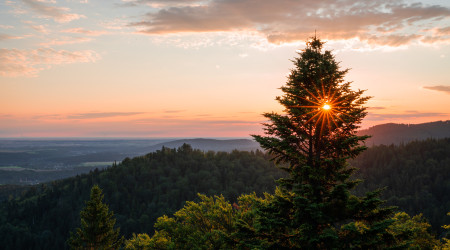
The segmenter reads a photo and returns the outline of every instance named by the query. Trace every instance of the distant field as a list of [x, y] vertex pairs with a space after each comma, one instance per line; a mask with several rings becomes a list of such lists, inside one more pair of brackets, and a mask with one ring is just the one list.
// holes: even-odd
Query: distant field
[[115, 162], [108, 161], [106, 162], [85, 162], [79, 165], [79, 166], [84, 167], [92, 167], [109, 166], [111, 165]]
[[0, 166], [0, 170], [7, 171], [22, 171], [27, 169], [22, 167], [16, 166]]

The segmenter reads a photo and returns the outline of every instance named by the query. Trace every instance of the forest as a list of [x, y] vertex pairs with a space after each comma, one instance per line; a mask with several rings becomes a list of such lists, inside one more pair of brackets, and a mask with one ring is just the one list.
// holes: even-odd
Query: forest
[[[67, 249], [66, 241], [71, 230], [79, 225], [79, 212], [88, 198], [91, 187], [96, 183], [102, 188], [105, 196], [105, 202], [115, 214], [121, 234], [128, 238], [134, 233], [153, 234], [153, 226], [157, 218], [165, 214], [169, 215], [182, 208], [187, 200], [199, 201], [197, 193], [208, 195], [222, 195], [228, 200], [235, 203], [238, 195], [256, 193], [259, 197], [265, 192], [273, 193], [276, 185], [275, 180], [287, 176], [269, 160], [271, 155], [258, 151], [254, 152], [234, 151], [230, 153], [194, 150], [188, 144], [176, 149], [164, 148], [144, 156], [127, 159], [116, 165], [109, 168], [50, 183], [38, 185], [1, 204], [0, 225], [0, 240], [6, 249]], [[443, 236], [442, 224], [450, 224], [450, 216], [445, 216], [450, 205], [450, 138], [445, 139], [417, 141], [401, 145], [383, 145], [371, 147], [350, 163], [359, 169], [353, 177], [365, 180], [353, 191], [359, 193], [385, 187], [381, 198], [388, 200], [388, 204], [398, 206], [398, 211], [405, 211], [411, 216], [423, 213], [433, 227], [433, 231], [436, 236]]]
[[441, 235], [442, 231], [441, 225], [450, 223], [450, 217], [445, 215], [450, 209], [450, 138], [443, 139], [430, 139], [422, 141], [413, 141], [409, 143], [397, 145], [382, 145], [371, 147], [350, 163], [359, 169], [354, 176], [363, 180], [365, 180], [355, 189], [358, 194], [378, 188], [385, 188], [382, 193], [382, 198], [387, 200], [387, 204], [398, 206], [400, 210], [412, 215], [422, 213], [430, 222], [435, 232]]
[[197, 200], [197, 193], [212, 195], [222, 194], [230, 200], [235, 200], [240, 194], [255, 192], [259, 195], [274, 190], [276, 180], [285, 175], [269, 161], [269, 156], [261, 152], [234, 151], [230, 153], [194, 150], [188, 144], [176, 149], [163, 148], [156, 152], [132, 159], [126, 158], [120, 163], [104, 170], [97, 170], [75, 177], [36, 186], [29, 189], [17, 198], [12, 198], [1, 204], [0, 231], [0, 240], [7, 249], [63, 249], [70, 230], [79, 225], [79, 212], [87, 199], [92, 186], [97, 183], [104, 191], [105, 201], [114, 212], [122, 234], [128, 237], [134, 232], [152, 232], [154, 223], [159, 216], [172, 213], [183, 206], [186, 200]]

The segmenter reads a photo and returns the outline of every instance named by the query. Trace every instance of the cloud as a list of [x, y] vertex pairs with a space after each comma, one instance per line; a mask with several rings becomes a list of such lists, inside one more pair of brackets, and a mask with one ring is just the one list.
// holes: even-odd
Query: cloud
[[44, 25], [30, 25], [32, 24], [28, 25], [33, 29], [39, 32], [44, 34], [48, 34], [49, 32]]
[[[149, 136], [172, 137], [219, 137], [223, 136], [230, 137], [237, 137], [260, 133], [261, 129], [261, 121], [255, 120], [217, 118], [210, 118], [204, 119], [195, 117], [182, 119], [178, 118], [172, 119], [165, 119], [160, 116], [152, 118], [139, 118], [138, 114], [148, 114], [139, 112], [92, 112], [88, 113], [70, 114], [69, 116], [60, 114], [51, 114], [32, 117], [5, 117], [0, 124], [0, 136], [10, 137], [19, 136], [37, 136], [41, 137], [60, 136], [66, 137], [71, 136], [83, 137], [84, 136], [96, 136], [94, 137], [109, 136], [118, 137], [135, 136], [144, 137]], [[114, 117], [126, 116], [124, 118], [114, 118]], [[109, 118], [113, 119], [95, 119], [98, 118]], [[89, 120], [89, 122], [84, 122], [84, 120]]]
[[141, 114], [143, 114], [143, 112], [99, 112], [97, 113], [87, 113], [73, 114], [68, 116], [67, 118], [70, 119], [90, 119], [105, 118], [123, 116], [131, 116]]
[[150, 6], [154, 8], [158, 8], [172, 6], [170, 7], [177, 6], [187, 6], [185, 5], [194, 6], [198, 5], [203, 1], [201, 0], [122, 0], [122, 4], [119, 4], [119, 6], [130, 7], [142, 5], [146, 5]]
[[10, 25], [1, 25], [0, 23], [0, 28], [3, 29], [13, 29], [14, 27]]
[[49, 5], [48, 3], [55, 3], [51, 1], [49, 2], [37, 0], [22, 0], [26, 5], [39, 14], [53, 19], [57, 22], [62, 23], [68, 22], [79, 19], [85, 17], [82, 15], [70, 13], [69, 14], [70, 9], [62, 7], [57, 7]]
[[139, 124], [186, 124], [184, 125], [192, 124], [215, 125], [227, 125], [231, 124], [238, 125], [258, 124], [258, 125], [266, 121], [258, 120], [244, 120], [221, 118], [216, 118], [218, 117], [213, 118], [208, 114], [204, 115], [198, 115], [196, 116], [209, 117], [209, 118], [205, 119], [196, 119], [176, 117], [167, 117], [165, 118], [161, 116], [149, 118], [142, 118], [133, 121]]
[[440, 85], [436, 86], [424, 86], [423, 88], [430, 90], [443, 92], [449, 94], [450, 94], [450, 86]]
[[53, 65], [76, 63], [96, 62], [101, 57], [95, 52], [90, 50], [80, 51], [57, 50], [49, 48], [41, 48], [39, 49], [30, 50], [8, 49], [0, 49], [0, 76], [12, 77], [21, 76], [26, 76], [31, 77], [36, 76], [42, 70], [50, 68]]
[[431, 31], [431, 34], [424, 37], [421, 41], [425, 43], [430, 43], [449, 42], [450, 40], [450, 26], [446, 26], [448, 27], [440, 28], [435, 28], [428, 30]]
[[442, 117], [448, 117], [449, 115], [448, 113], [428, 112], [408, 111], [406, 111], [402, 113], [381, 114], [373, 113], [369, 113], [367, 117], [364, 119], [367, 121], [379, 121], [395, 119], [405, 119], [420, 118], [424, 118], [431, 117], [429, 118]]
[[108, 32], [106, 31], [102, 31], [88, 30], [81, 28], [71, 28], [73, 29], [68, 29], [61, 31], [64, 33], [82, 34], [90, 36], [99, 36], [104, 34], [108, 34]]
[[185, 110], [168, 110], [164, 111], [164, 113], [181, 113], [187, 111]]
[[381, 110], [386, 109], [386, 107], [368, 107], [368, 110]]
[[5, 34], [0, 33], [0, 41], [8, 40], [13, 39], [20, 39], [24, 37], [14, 36], [13, 36]]
[[[138, 28], [138, 32], [151, 35], [164, 34], [211, 32], [227, 32], [231, 31], [256, 32], [265, 37], [271, 43], [278, 44], [304, 40], [317, 30], [321, 38], [335, 40], [358, 38], [360, 40], [372, 44], [392, 46], [400, 46], [420, 41], [422, 37], [431, 31], [417, 34], [426, 27], [436, 27], [440, 20], [450, 17], [450, 8], [435, 5], [431, 6], [419, 4], [406, 4], [401, 1], [390, 1], [386, 0], [368, 1], [336, 0], [305, 0], [301, 1], [289, 0], [260, 0], [256, 3], [252, 0], [212, 0], [210, 1], [187, 1], [187, 4], [181, 5], [182, 1], [174, 1], [170, 6], [168, 3], [148, 13], [138, 22], [129, 24]], [[450, 38], [444, 36], [447, 28], [443, 27], [434, 36], [438, 38], [450, 40]], [[134, 4], [157, 4], [161, 1], [144, 1], [130, 1]]]
[[39, 32], [39, 33], [48, 34], [49, 32], [46, 26], [47, 25], [37, 25], [32, 22], [33, 21], [21, 21], [26, 24], [31, 28]]
[[438, 29], [437, 33], [441, 35], [450, 35], [450, 26], [446, 26], [448, 27]]

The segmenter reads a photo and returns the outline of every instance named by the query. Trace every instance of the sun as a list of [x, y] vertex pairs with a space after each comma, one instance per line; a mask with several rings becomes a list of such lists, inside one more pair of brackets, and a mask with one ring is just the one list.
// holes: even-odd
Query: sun
[[339, 89], [332, 90], [332, 88], [326, 90], [322, 84], [322, 89], [316, 88], [312, 91], [305, 88], [304, 90], [310, 95], [306, 96], [296, 96], [304, 101], [306, 105], [296, 105], [291, 107], [310, 109], [308, 110], [310, 111], [304, 114], [305, 118], [305, 124], [312, 123], [318, 129], [317, 134], [322, 135], [325, 129], [331, 130], [334, 127], [338, 127], [338, 122], [343, 121], [341, 118], [342, 115], [347, 115], [344, 111], [344, 107], [341, 106], [345, 98], [339, 95]]

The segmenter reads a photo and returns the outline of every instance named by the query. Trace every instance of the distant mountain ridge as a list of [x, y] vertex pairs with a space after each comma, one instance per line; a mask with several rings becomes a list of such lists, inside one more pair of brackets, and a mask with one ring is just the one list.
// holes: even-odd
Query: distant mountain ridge
[[228, 139], [224, 140], [212, 139], [196, 138], [194, 139], [182, 139], [160, 143], [147, 148], [147, 152], [154, 152], [161, 149], [162, 147], [171, 148], [177, 148], [185, 144], [189, 144], [192, 148], [201, 150], [203, 151], [230, 152], [234, 150], [245, 151], [254, 151], [258, 149], [261, 150], [261, 148], [257, 142], [249, 139]]
[[411, 141], [420, 140], [425, 140], [429, 138], [439, 139], [444, 138], [450, 138], [450, 120], [445, 121], [439, 121], [426, 123], [416, 124], [400, 124], [390, 123], [378, 125], [369, 128], [364, 130], [358, 131], [358, 135], [368, 135], [373, 136], [365, 141], [367, 146], [379, 145], [383, 144], [385, 145], [406, 143]]

